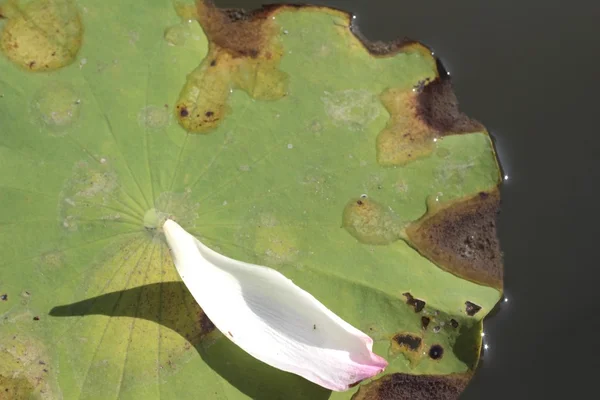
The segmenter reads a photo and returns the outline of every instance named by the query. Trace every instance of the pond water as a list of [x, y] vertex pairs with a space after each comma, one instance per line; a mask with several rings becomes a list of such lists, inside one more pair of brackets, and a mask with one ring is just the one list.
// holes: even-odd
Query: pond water
[[[594, 335], [599, 325], [596, 314], [600, 309], [600, 292], [596, 290], [600, 270], [594, 248], [599, 233], [594, 201], [599, 179], [600, 137], [595, 119], [600, 84], [596, 76], [600, 54], [599, 29], [600, 3], [571, 1], [568, 6], [557, 0], [523, 2], [514, 0], [442, 2], [433, 0], [405, 1], [366, 0], [313, 0], [314, 4], [331, 6], [356, 13], [359, 29], [371, 40], [388, 40], [405, 36], [418, 40], [433, 48], [450, 73], [463, 111], [484, 123], [494, 137], [506, 178], [502, 191], [502, 211], [499, 222], [501, 243], [505, 256], [505, 278], [506, 300], [496, 314], [486, 320], [484, 337], [487, 347], [482, 365], [462, 399], [501, 399], [556, 398], [566, 394], [574, 398], [583, 393], [595, 393], [592, 373], [600, 371], [600, 363], [594, 351]], [[259, 0], [221, 0], [216, 3], [223, 7], [257, 7], [263, 2]], [[592, 339], [583, 341], [585, 333]]]

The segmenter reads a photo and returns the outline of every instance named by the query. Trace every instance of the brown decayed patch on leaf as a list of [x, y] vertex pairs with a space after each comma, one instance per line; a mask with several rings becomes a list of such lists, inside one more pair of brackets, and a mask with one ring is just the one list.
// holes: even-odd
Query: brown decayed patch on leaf
[[400, 373], [396, 373], [387, 375], [361, 387], [357, 393], [352, 397], [352, 400], [457, 400], [469, 381], [469, 375], [454, 374], [450, 375], [412, 375]]
[[449, 79], [444, 79], [438, 78], [426, 84], [419, 92], [416, 97], [417, 102], [416, 107], [416, 117], [421, 121], [440, 135], [458, 134], [463, 133], [480, 132], [485, 131], [485, 127], [477, 121], [470, 118], [463, 113], [459, 111], [457, 98], [452, 89], [451, 83]]
[[501, 290], [503, 286], [503, 271], [502, 258], [496, 231], [496, 220], [499, 209], [500, 201], [499, 190], [495, 188], [487, 192], [483, 192], [471, 197], [454, 201], [438, 207], [431, 207], [426, 214], [417, 221], [409, 225], [406, 230], [409, 243], [425, 256], [442, 268], [462, 278]]
[[57, 69], [69, 64], [74, 60], [82, 42], [83, 26], [76, 6], [69, 0], [37, 0], [24, 4], [19, 4], [15, 1], [5, 3], [1, 11], [3, 18], [8, 19], [0, 35], [0, 48], [7, 57], [16, 64], [30, 71], [48, 71]]
[[268, 17], [274, 8], [264, 8], [251, 12], [239, 9], [219, 9], [211, 1], [197, 1], [198, 19], [211, 44], [215, 45], [237, 57], [257, 57], [259, 52], [264, 51], [265, 47], [269, 46], [271, 40], [270, 36], [275, 34], [275, 26], [269, 22]]
[[[218, 126], [229, 111], [227, 104], [231, 89], [240, 89], [246, 91], [253, 98], [267, 100], [278, 99], [286, 95], [288, 76], [277, 68], [284, 52], [277, 38], [280, 32], [272, 17], [280, 12], [292, 9], [326, 9], [322, 7], [306, 5], [269, 5], [253, 11], [247, 11], [240, 9], [218, 9], [211, 0], [198, 1], [195, 10], [183, 9], [178, 11], [185, 19], [197, 18], [209, 39], [209, 53], [198, 68], [189, 75], [175, 108], [176, 115], [181, 125], [191, 133], [206, 133]], [[371, 42], [363, 36], [352, 22], [352, 14], [339, 10], [340, 16], [347, 21], [342, 27], [352, 33], [369, 53], [377, 57], [387, 57], [402, 52], [419, 52], [428, 57], [432, 57], [430, 49], [421, 44], [406, 38], [386, 43], [377, 41]]]
[[[298, 10], [303, 9], [326, 10], [329, 12], [336, 11], [345, 21], [343, 27], [348, 29], [359, 41], [364, 48], [373, 56], [387, 57], [392, 56], [398, 53], [408, 51], [418, 51], [427, 56], [431, 56], [431, 50], [426, 46], [416, 41], [406, 37], [387, 42], [379, 41], [371, 41], [363, 35], [355, 21], [352, 14], [346, 11], [335, 8], [318, 6], [306, 4], [267, 4], [256, 10], [250, 11], [242, 9], [223, 9], [222, 13], [226, 19], [233, 22], [244, 21], [252, 21], [258, 19], [266, 19], [283, 10], [290, 9]], [[203, 10], [207, 7], [213, 7], [214, 2], [211, 0], [199, 0], [198, 10]], [[232, 40], [227, 35], [223, 34], [224, 43]], [[254, 40], [250, 36], [249, 40]]]
[[469, 301], [466, 301], [465, 304], [465, 311], [469, 316], [473, 316], [480, 311], [482, 307], [476, 304]]
[[[387, 42], [379, 41], [371, 41], [363, 35], [355, 21], [352, 14], [346, 11], [335, 8], [310, 5], [306, 4], [270, 4], [262, 6], [259, 10], [247, 11], [243, 9], [223, 9], [222, 12], [227, 20], [235, 22], [240, 21], [251, 21], [257, 19], [265, 19], [280, 11], [287, 9], [293, 9], [298, 10], [303, 9], [326, 10], [329, 12], [336, 11], [345, 21], [343, 27], [348, 29], [359, 41], [366, 50], [373, 56], [389, 57], [401, 52], [410, 51], [418, 51], [423, 53], [424, 55], [431, 56], [431, 50], [424, 45], [416, 41], [406, 37]], [[215, 4], [211, 0], [199, 1], [198, 9], [202, 10]], [[223, 35], [224, 41], [229, 41], [230, 39]]]
[[422, 300], [414, 298], [411, 293], [407, 292], [402, 294], [406, 299], [406, 303], [414, 308], [416, 314], [422, 311], [426, 304], [426, 302]]
[[383, 166], [404, 165], [416, 159], [430, 155], [435, 147], [434, 139], [448, 135], [486, 131], [484, 127], [478, 122], [469, 118], [459, 111], [456, 97], [452, 90], [450, 80], [437, 78], [431, 81], [427, 80], [420, 81], [410, 90], [403, 90], [395, 88], [389, 89], [383, 92], [379, 98], [390, 114], [390, 119], [385, 129], [381, 131], [377, 138], [377, 160]]
[[412, 352], [418, 351], [421, 346], [422, 342], [422, 338], [418, 336], [408, 333], [397, 333], [392, 339], [394, 344], [401, 348], [410, 351], [414, 351]]
[[286, 95], [288, 76], [277, 68], [284, 52], [276, 37], [278, 28], [268, 16], [272, 12], [272, 8], [264, 8], [256, 12], [248, 13], [238, 10], [222, 10], [215, 7], [212, 3], [199, 1], [196, 6], [198, 19], [209, 40], [209, 52], [199, 67], [189, 75], [175, 108], [176, 115], [181, 125], [191, 133], [206, 133], [219, 125], [229, 110], [227, 104], [232, 89], [242, 89], [255, 99], [274, 100]]
[[423, 343], [423, 339], [415, 334], [403, 332], [404, 333], [398, 333], [391, 338], [391, 345], [389, 349], [390, 354], [392, 357], [401, 353], [410, 363], [414, 367], [421, 359], [423, 354], [421, 350]]
[[355, 24], [351, 15], [347, 14], [350, 30], [360, 41], [366, 50], [373, 56], [383, 56], [387, 57], [392, 56], [400, 52], [411, 51], [419, 51], [428, 56], [431, 56], [431, 50], [425, 46], [418, 42], [406, 37], [390, 41], [391, 42], [376, 41], [372, 41], [367, 38], [360, 32], [359, 27]]

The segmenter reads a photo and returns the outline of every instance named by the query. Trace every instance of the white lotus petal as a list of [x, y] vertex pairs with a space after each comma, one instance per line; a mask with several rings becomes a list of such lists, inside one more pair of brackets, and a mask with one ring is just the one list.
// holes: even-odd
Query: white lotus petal
[[385, 360], [372, 352], [373, 341], [370, 337], [341, 319], [311, 295], [296, 285], [292, 281], [273, 269], [234, 260], [211, 250], [171, 220], [167, 220], [163, 227], [177, 269], [184, 283], [207, 316], [221, 332], [241, 348], [256, 358], [276, 368], [299, 375], [328, 389], [339, 391], [346, 390], [354, 384], [380, 373], [388, 364]]

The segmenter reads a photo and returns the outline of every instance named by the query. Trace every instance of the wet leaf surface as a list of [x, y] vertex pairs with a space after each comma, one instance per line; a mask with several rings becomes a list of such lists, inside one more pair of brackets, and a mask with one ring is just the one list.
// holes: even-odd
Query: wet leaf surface
[[[19, 11], [41, 4], [69, 12], [58, 21], [64, 35], [35, 42], [31, 52], [41, 61], [56, 44], [73, 58], [39, 74], [5, 46], [0, 61], [0, 170], [0, 247], [3, 253], [0, 262], [0, 388], [22, 399], [33, 394], [42, 398], [269, 398], [383, 398], [368, 394], [378, 385], [395, 394], [407, 379], [411, 388], [442, 387], [448, 393], [459, 393], [465, 380], [446, 376], [469, 377], [476, 365], [481, 344], [481, 320], [501, 297], [501, 260], [491, 281], [463, 271], [482, 271], [482, 257], [456, 257], [455, 251], [464, 237], [449, 233], [449, 216], [461, 218], [465, 238], [484, 232], [473, 220], [494, 221], [499, 171], [491, 141], [484, 127], [459, 113], [450, 85], [427, 48], [416, 43], [364, 44], [351, 26], [351, 17], [338, 11], [314, 7], [270, 7], [254, 13], [219, 12], [209, 7], [155, 0], [145, 3], [143, 12], [132, 2], [38, 1], [2, 3], [2, 39], [9, 38]], [[213, 327], [176, 276], [160, 227], [169, 216], [216, 250], [234, 258], [276, 268], [311, 293], [341, 317], [373, 337], [375, 351], [390, 361], [386, 376], [345, 393], [330, 393], [300, 378], [265, 366], [240, 350]], [[485, 239], [464, 244], [490, 255]], [[495, 239], [495, 230], [487, 230], [484, 238]]]

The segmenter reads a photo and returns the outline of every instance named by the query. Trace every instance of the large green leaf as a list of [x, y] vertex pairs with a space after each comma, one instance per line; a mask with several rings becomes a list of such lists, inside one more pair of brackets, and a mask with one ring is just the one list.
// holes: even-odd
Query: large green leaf
[[435, 60], [426, 48], [416, 43], [366, 44], [353, 33], [348, 14], [317, 7], [273, 7], [249, 16], [234, 12], [220, 14], [210, 7], [175, 4], [168, 0], [134, 1], [10, 0], [2, 3], [0, 80], [0, 296], [0, 398], [130, 399], [349, 398], [358, 390], [332, 394], [296, 376], [272, 369], [247, 355], [216, 331], [178, 279], [159, 225], [169, 215], [215, 249], [231, 257], [276, 268], [322, 301], [327, 307], [375, 339], [375, 351], [390, 360], [387, 377], [361, 387], [357, 398], [383, 398], [391, 394], [390, 383], [409, 381], [411, 387], [461, 388], [475, 368], [479, 354], [481, 321], [501, 296], [501, 263], [494, 229], [499, 171], [491, 141], [484, 127], [458, 113], [446, 76], [439, 76]]

